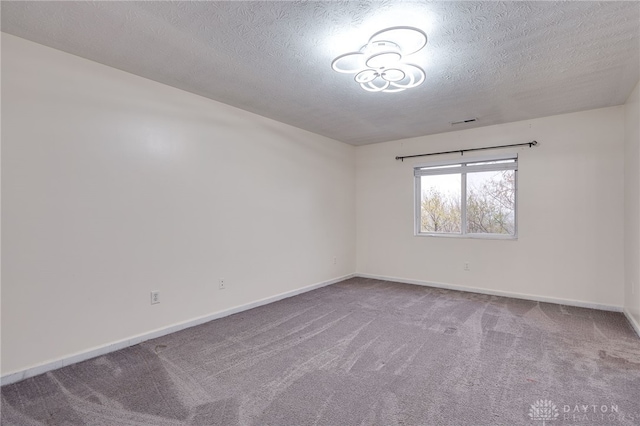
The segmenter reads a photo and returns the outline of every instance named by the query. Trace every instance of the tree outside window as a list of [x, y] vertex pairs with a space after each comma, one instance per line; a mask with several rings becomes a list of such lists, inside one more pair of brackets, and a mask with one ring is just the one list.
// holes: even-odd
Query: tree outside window
[[454, 164], [417, 167], [415, 171], [419, 208], [417, 208], [417, 234], [430, 235], [473, 235], [516, 237], [516, 193], [517, 157], [479, 162], [475, 160]]

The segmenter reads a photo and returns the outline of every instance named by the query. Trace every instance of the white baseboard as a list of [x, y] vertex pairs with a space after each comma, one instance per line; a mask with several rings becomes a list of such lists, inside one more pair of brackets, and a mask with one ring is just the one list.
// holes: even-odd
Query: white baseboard
[[314, 284], [272, 296], [249, 303], [200, 317], [170, 326], [158, 329], [126, 339], [64, 357], [60, 359], [4, 375], [0, 379], [1, 386], [13, 383], [66, 366], [103, 355], [156, 338], [217, 319], [241, 312], [274, 302], [352, 278], [355, 274], [349, 274], [344, 276]]
[[623, 312], [624, 314], [635, 331], [637, 334], [639, 338], [640, 336], [640, 325], [629, 311], [625, 308], [624, 307]]
[[258, 307], [355, 277], [359, 277], [461, 291], [500, 296], [558, 304], [618, 312], [623, 312], [640, 338], [640, 326], [628, 311], [619, 306], [593, 303], [580, 301], [493, 290], [433, 282], [361, 273], [347, 275], [262, 299], [232, 308], [145, 333], [126, 339], [64, 357], [60, 359], [4, 375], [0, 379], [1, 386], [13, 383], [73, 364], [103, 355], [156, 338], [217, 319]]
[[564, 299], [526, 294], [479, 288], [457, 285], [417, 280], [360, 273], [355, 273], [356, 277], [368, 278], [410, 284], [461, 291], [506, 297], [529, 300], [557, 304], [610, 311], [617, 312], [623, 312], [622, 306], [609, 305], [580, 301], [568, 299]]

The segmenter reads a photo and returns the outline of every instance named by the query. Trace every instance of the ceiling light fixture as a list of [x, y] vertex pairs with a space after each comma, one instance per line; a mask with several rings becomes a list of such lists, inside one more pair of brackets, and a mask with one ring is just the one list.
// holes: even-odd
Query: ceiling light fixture
[[425, 79], [425, 72], [421, 67], [404, 61], [405, 57], [413, 54], [424, 48], [427, 42], [427, 36], [422, 30], [413, 27], [400, 26], [389, 28], [376, 32], [359, 51], [347, 53], [336, 57], [331, 64], [333, 70], [340, 73], [355, 74], [354, 80], [365, 90], [373, 92], [399, 92], [416, 87], [423, 83]]

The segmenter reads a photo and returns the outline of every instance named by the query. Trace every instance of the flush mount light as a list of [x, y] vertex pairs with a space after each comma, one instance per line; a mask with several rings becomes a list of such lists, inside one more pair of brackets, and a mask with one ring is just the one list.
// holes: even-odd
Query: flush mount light
[[331, 64], [333, 70], [340, 73], [355, 74], [354, 80], [365, 90], [373, 92], [398, 92], [418, 86], [425, 81], [425, 72], [421, 67], [405, 62], [405, 58], [421, 50], [427, 44], [427, 36], [422, 30], [412, 27], [399, 26], [385, 29], [375, 33], [359, 51], [347, 53], [336, 57]]

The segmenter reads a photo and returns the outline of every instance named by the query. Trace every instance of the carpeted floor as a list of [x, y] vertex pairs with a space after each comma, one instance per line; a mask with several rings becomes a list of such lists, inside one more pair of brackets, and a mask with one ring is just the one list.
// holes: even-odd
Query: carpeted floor
[[338, 425], [543, 425], [621, 425], [640, 424], [640, 342], [623, 314], [357, 278], [169, 335], [2, 388], [2, 425]]

